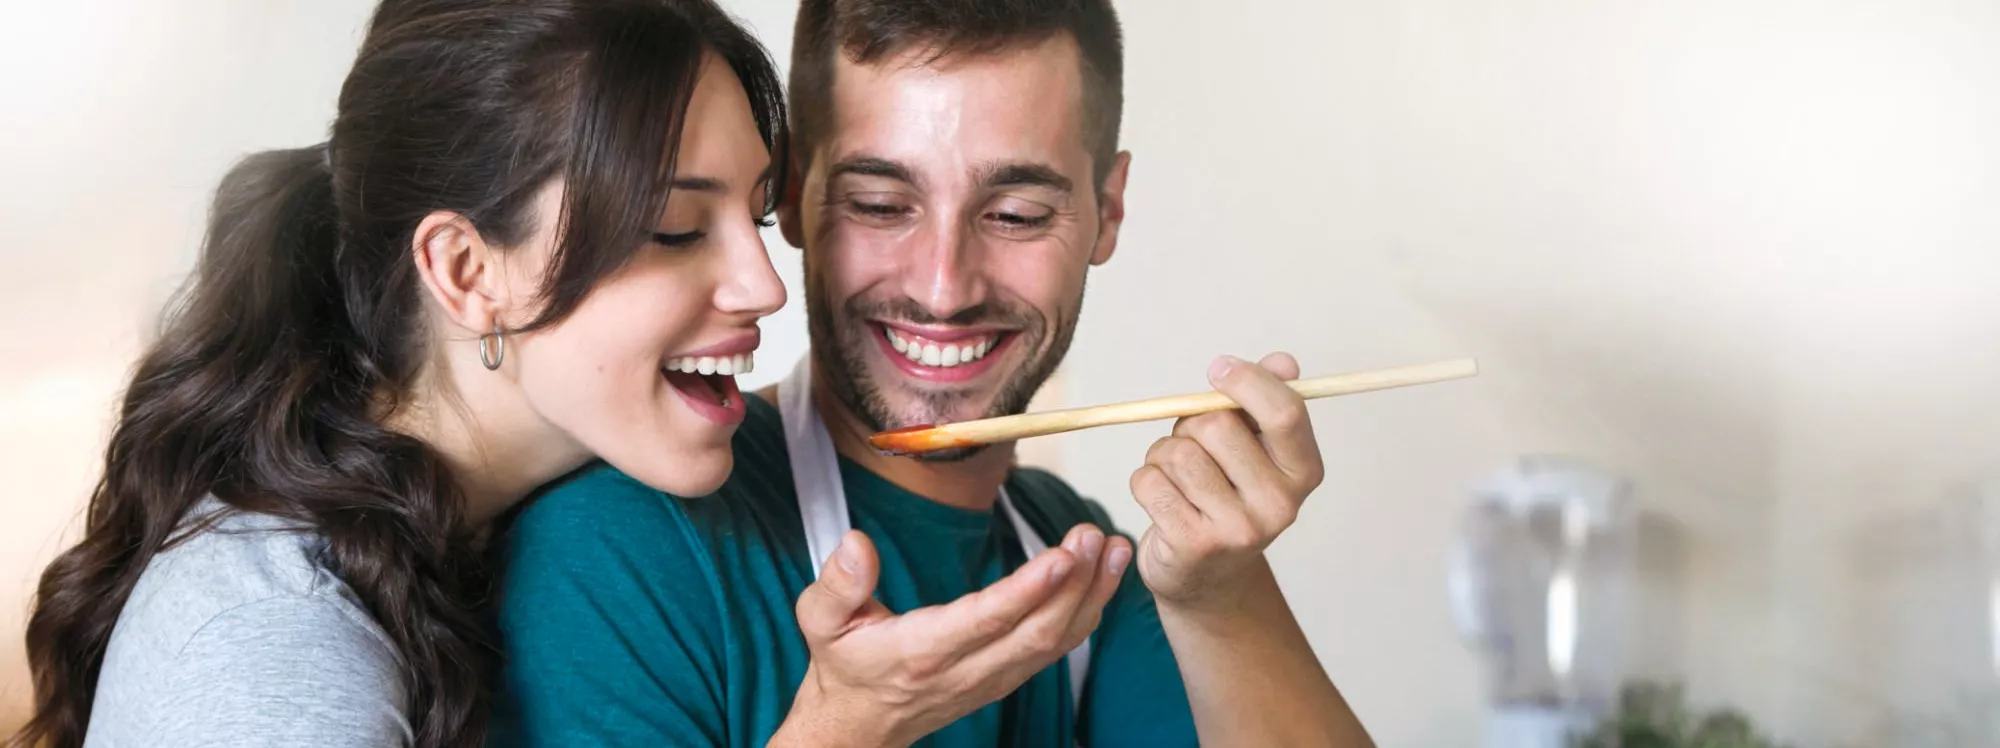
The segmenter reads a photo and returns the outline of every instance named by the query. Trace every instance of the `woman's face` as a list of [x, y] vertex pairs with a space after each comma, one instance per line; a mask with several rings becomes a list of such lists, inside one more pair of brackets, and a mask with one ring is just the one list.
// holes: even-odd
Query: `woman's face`
[[[726, 63], [710, 55], [689, 104], [668, 205], [655, 230], [656, 240], [638, 249], [623, 268], [601, 281], [571, 314], [552, 327], [508, 337], [505, 360], [531, 410], [577, 445], [651, 487], [681, 496], [702, 496], [718, 488], [733, 467], [730, 440], [746, 409], [733, 376], [749, 371], [759, 340], [758, 320], [782, 307], [786, 295], [759, 234], [771, 164], [742, 85]], [[539, 197], [535, 258], [520, 264], [545, 269], [562, 201], [559, 183]]]

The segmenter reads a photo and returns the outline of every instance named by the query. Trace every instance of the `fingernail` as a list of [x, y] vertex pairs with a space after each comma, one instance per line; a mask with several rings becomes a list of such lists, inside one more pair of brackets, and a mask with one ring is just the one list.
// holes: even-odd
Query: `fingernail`
[[1122, 574], [1131, 557], [1131, 547], [1121, 545], [1111, 549], [1107, 557], [1106, 572], [1112, 576], [1117, 576]]
[[1073, 560], [1066, 556], [1053, 561], [1050, 565], [1047, 575], [1050, 581], [1058, 581], [1066, 577], [1073, 566]]
[[856, 572], [860, 563], [860, 552], [856, 544], [849, 542], [843, 542], [838, 549], [836, 557], [841, 568], [850, 573]]
[[1236, 358], [1232, 356], [1221, 356], [1214, 361], [1209, 369], [1208, 375], [1211, 380], [1219, 380], [1225, 378], [1234, 368], [1237, 362]]
[[1105, 538], [1100, 532], [1093, 530], [1087, 530], [1083, 535], [1080, 543], [1082, 552], [1082, 557], [1085, 562], [1094, 563], [1097, 559]]

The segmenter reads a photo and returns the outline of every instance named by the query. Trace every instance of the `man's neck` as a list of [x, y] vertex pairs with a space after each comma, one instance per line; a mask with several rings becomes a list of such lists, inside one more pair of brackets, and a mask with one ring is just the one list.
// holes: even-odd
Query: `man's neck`
[[890, 482], [935, 503], [979, 511], [991, 510], [1014, 460], [1013, 444], [993, 445], [966, 459], [952, 462], [932, 462], [881, 454], [868, 444], [866, 439], [874, 433], [832, 395], [820, 374], [815, 370], [813, 402], [830, 434], [837, 452]]

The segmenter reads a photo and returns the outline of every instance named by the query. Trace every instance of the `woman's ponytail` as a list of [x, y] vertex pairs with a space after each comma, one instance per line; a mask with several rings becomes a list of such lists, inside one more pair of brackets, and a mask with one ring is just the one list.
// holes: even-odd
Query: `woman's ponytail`
[[268, 395], [283, 388], [298, 359], [326, 351], [305, 338], [320, 335], [341, 305], [330, 260], [337, 252], [339, 232], [331, 178], [322, 147], [261, 153], [245, 160], [225, 177], [215, 199], [200, 264], [168, 317], [159, 338], [144, 355], [124, 396], [106, 454], [106, 468], [90, 500], [83, 540], [51, 563], [41, 576], [38, 599], [27, 629], [27, 648], [35, 686], [35, 713], [11, 745], [80, 746], [88, 724], [99, 671], [117, 615], [151, 556], [168, 545], [182, 516], [226, 479], [257, 417], [268, 414]]

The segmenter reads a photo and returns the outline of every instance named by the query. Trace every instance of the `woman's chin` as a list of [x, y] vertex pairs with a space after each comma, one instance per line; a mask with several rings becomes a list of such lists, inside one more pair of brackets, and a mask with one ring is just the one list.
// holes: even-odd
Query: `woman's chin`
[[733, 455], [729, 449], [681, 455], [678, 460], [651, 460], [648, 465], [628, 467], [614, 465], [624, 472], [658, 491], [685, 498], [697, 498], [710, 495], [722, 486], [733, 470]]

